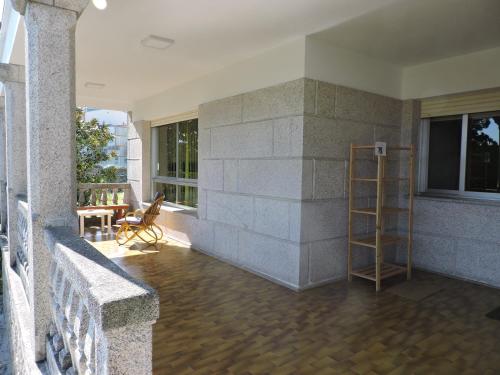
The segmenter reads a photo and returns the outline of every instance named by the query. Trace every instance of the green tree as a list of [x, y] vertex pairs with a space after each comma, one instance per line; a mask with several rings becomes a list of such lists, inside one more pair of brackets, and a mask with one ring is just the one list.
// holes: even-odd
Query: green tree
[[109, 130], [108, 126], [104, 124], [100, 124], [95, 118], [90, 121], [84, 121], [84, 113], [80, 108], [76, 108], [76, 135], [77, 157], [77, 181], [81, 183], [96, 183], [115, 182], [117, 175], [116, 167], [110, 167], [104, 168], [98, 164], [117, 156], [114, 152], [106, 152], [104, 148], [106, 147], [108, 143], [114, 139], [114, 135]]

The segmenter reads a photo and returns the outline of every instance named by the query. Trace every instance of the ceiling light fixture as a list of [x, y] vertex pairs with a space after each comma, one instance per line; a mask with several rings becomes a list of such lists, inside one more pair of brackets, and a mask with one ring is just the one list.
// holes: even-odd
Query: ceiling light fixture
[[166, 38], [154, 35], [150, 35], [142, 40], [141, 39], [141, 44], [145, 47], [156, 49], [166, 49], [173, 45], [176, 42], [172, 39]]
[[106, 85], [102, 83], [92, 82], [87, 82], [83, 85], [87, 88], [96, 89], [103, 89]]
[[102, 10], [106, 9], [107, 5], [107, 0], [92, 0], [93, 5], [94, 5], [97, 9]]

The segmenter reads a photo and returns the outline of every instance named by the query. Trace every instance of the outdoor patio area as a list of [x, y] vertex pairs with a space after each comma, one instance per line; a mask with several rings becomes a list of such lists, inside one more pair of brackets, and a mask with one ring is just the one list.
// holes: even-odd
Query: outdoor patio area
[[154, 287], [160, 295], [160, 318], [153, 328], [153, 366], [155, 374], [441, 374], [499, 374], [500, 359], [498, 355], [500, 322], [484, 315], [500, 306], [500, 290], [419, 271], [410, 283], [402, 283], [402, 275], [387, 281], [379, 294], [373, 293], [373, 284], [364, 280], [342, 281], [303, 292], [297, 293], [196, 251], [178, 242], [164, 240], [155, 248], [137, 244], [119, 247], [114, 240], [102, 235], [96, 226], [86, 229], [85, 238], [127, 272]]
[[184, 375], [332, 375], [500, 374], [500, 154], [500, 0], [220, 0], [191, 2], [171, 0], [0, 0], [0, 375]]

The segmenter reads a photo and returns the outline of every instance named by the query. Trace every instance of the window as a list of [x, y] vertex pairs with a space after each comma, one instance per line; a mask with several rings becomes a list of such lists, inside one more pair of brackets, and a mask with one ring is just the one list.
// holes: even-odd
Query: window
[[162, 126], [154, 127], [152, 133], [153, 149], [153, 186], [154, 192], [161, 191], [165, 194], [166, 201], [172, 203], [192, 207], [197, 207], [198, 151], [198, 123], [197, 119], [192, 119]]
[[457, 116], [438, 117], [422, 120], [420, 175], [420, 191], [441, 192], [477, 197], [500, 198], [500, 110], [499, 112], [468, 114]]

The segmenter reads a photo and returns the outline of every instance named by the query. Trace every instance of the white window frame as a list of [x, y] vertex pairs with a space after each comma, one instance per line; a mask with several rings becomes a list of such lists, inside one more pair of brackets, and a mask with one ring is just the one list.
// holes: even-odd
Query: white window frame
[[428, 189], [428, 170], [429, 148], [430, 124], [430, 118], [421, 119], [419, 141], [420, 150], [418, 176], [418, 191], [422, 194], [437, 195], [460, 198], [468, 198], [488, 200], [500, 200], [500, 193], [477, 192], [465, 190], [466, 163], [467, 151], [467, 144], [468, 126], [469, 114], [462, 114], [460, 165], [459, 190], [435, 189]]
[[[179, 177], [178, 160], [179, 156], [178, 151], [179, 144], [178, 143], [179, 125], [179, 121], [172, 123], [166, 123], [161, 125], [157, 125], [151, 128], [151, 172], [152, 179], [150, 196], [153, 198], [154, 194], [155, 194], [154, 183], [164, 183], [179, 186], [185, 186], [198, 188], [198, 179], [188, 179]], [[176, 144], [176, 177], [159, 176], [158, 144], [159, 140], [158, 132], [160, 127], [164, 126], [175, 125], [176, 127], [176, 135], [177, 139]], [[174, 202], [165, 202], [166, 205], [172, 206], [188, 210], [197, 210], [196, 207], [182, 205]], [[176, 188], [176, 202], [179, 200], [179, 189]]]

